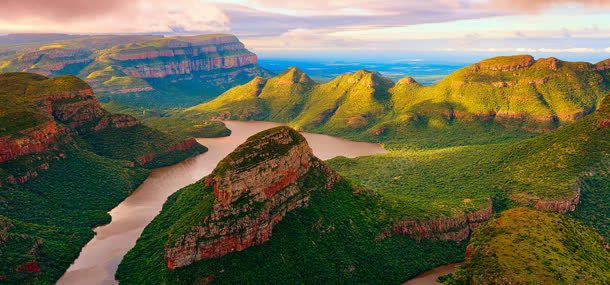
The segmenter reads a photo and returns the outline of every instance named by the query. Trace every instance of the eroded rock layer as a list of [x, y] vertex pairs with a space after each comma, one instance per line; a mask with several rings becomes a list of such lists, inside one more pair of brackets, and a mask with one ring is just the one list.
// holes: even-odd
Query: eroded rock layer
[[170, 236], [166, 246], [165, 262], [168, 268], [172, 269], [190, 264], [199, 260], [223, 256], [234, 251], [241, 251], [252, 246], [264, 243], [270, 239], [273, 228], [288, 212], [307, 205], [311, 191], [322, 190], [306, 186], [305, 181], [315, 173], [316, 179], [326, 179], [325, 188], [329, 189], [341, 178], [313, 154], [305, 139], [296, 131], [287, 127], [278, 127], [256, 135], [243, 144], [221, 162], [210, 176], [204, 179], [206, 189], [214, 190], [214, 203], [212, 211], [198, 224], [193, 226], [191, 231], [183, 235], [175, 237]]

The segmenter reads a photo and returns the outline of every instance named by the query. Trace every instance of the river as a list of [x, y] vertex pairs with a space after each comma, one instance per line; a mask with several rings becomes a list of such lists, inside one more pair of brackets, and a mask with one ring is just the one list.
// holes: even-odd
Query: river
[[[108, 224], [94, 228], [96, 236], [84, 246], [79, 256], [60, 279], [57, 284], [117, 284], [114, 278], [115, 273], [122, 258], [134, 245], [144, 229], [160, 211], [167, 198], [176, 191], [199, 180], [211, 172], [219, 161], [231, 152], [251, 135], [270, 128], [282, 125], [278, 123], [226, 121], [227, 127], [232, 130], [231, 136], [219, 138], [209, 138], [196, 140], [210, 149], [206, 153], [193, 157], [172, 166], [154, 169], [149, 176], [130, 196], [109, 212], [113, 220]], [[303, 133], [316, 156], [324, 160], [339, 156], [353, 157], [382, 153], [386, 151], [378, 144], [351, 141], [326, 135]]]
[[458, 266], [463, 263], [454, 263], [437, 267], [430, 270], [422, 273], [407, 281], [402, 285], [428, 285], [441, 284], [437, 280], [438, 277], [451, 273], [455, 272]]

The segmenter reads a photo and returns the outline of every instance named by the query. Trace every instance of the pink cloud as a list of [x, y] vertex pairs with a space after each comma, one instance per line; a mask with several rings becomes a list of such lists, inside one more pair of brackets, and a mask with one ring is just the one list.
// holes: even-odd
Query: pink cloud
[[56, 21], [68, 21], [77, 18], [82, 18], [103, 15], [116, 12], [118, 10], [125, 10], [129, 9], [133, 1], [113, 0], [90, 1], [86, 0], [55, 0], [51, 1], [45, 0], [4, 0], [0, 11], [2, 19], [11, 20], [34, 17]]
[[576, 5], [580, 5], [586, 7], [610, 7], [610, 0], [491, 0], [488, 6], [494, 9], [505, 9], [517, 12], [540, 12], [548, 8], [551, 8], [555, 6], [566, 5], [571, 4]]

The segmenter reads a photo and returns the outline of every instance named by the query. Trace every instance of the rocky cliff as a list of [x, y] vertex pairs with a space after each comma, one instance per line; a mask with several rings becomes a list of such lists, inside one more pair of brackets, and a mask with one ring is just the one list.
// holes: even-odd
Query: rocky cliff
[[608, 244], [597, 232], [569, 216], [523, 208], [515, 208], [503, 212], [476, 231], [467, 248], [465, 262], [450, 278], [448, 284], [558, 284], [562, 283], [579, 284], [607, 284], [610, 280], [608, 272], [610, 265], [610, 258], [607, 251]]
[[[257, 65], [257, 55], [247, 50], [235, 36], [223, 34], [182, 37], [142, 36], [104, 36], [90, 37], [84, 36], [77, 39], [31, 46], [26, 48], [15, 47], [15, 54], [0, 61], [0, 71], [23, 71], [34, 72], [48, 76], [75, 74], [86, 80], [103, 100], [114, 99], [137, 105], [153, 101], [166, 104], [185, 104], [186, 100], [196, 103], [202, 101], [208, 97], [215, 96], [234, 85], [243, 83], [256, 76], [267, 76], [271, 74]], [[140, 98], [144, 95], [148, 100]]]
[[415, 220], [402, 220], [397, 222], [389, 229], [381, 233], [376, 239], [384, 239], [392, 235], [404, 235], [409, 236], [417, 240], [425, 239], [438, 240], [452, 240], [458, 242], [465, 240], [470, 237], [471, 233], [482, 223], [489, 219], [493, 216], [493, 210], [491, 198], [486, 206], [479, 210], [452, 217], [430, 220], [425, 220], [421, 221]]
[[264, 243], [270, 239], [274, 226], [279, 223], [288, 212], [308, 205], [310, 192], [322, 189], [308, 187], [306, 181], [314, 172], [325, 177], [320, 179], [325, 180], [325, 188], [329, 189], [341, 178], [320, 160], [314, 156], [305, 139], [296, 131], [287, 127], [278, 127], [258, 134], [252, 137], [219, 163], [214, 172], [203, 180], [204, 187], [213, 191], [214, 199], [212, 211], [186, 233], [178, 235], [171, 233], [166, 244], [165, 258], [166, 266], [170, 269], [181, 267], [199, 260], [223, 256], [231, 252], [244, 250], [252, 246]]
[[[6, 123], [0, 131], [0, 164], [7, 164], [5, 172], [0, 179], [0, 185], [5, 184], [25, 183], [33, 177], [38, 176], [38, 172], [49, 169], [51, 161], [64, 158], [63, 147], [67, 145], [75, 145], [75, 136], [79, 136], [93, 144], [97, 143], [91, 137], [107, 140], [105, 133], [130, 132], [133, 137], [132, 141], [140, 139], [153, 140], [165, 140], [161, 143], [152, 142], [152, 147], [141, 147], [148, 152], [139, 154], [137, 150], [132, 150], [133, 156], [128, 153], [122, 156], [110, 157], [134, 161], [142, 165], [149, 162], [155, 157], [174, 152], [184, 152], [198, 145], [193, 139], [175, 140], [164, 138], [165, 135], [159, 132], [155, 135], [153, 131], [141, 126], [139, 121], [129, 115], [111, 114], [103, 109], [89, 86], [81, 80], [73, 76], [62, 76], [50, 79], [42, 76], [24, 73], [8, 73], [1, 76], [0, 80], [4, 85], [0, 90], [0, 103], [3, 103], [0, 119]], [[152, 138], [138, 137], [143, 134], [148, 134]], [[118, 144], [126, 142], [115, 142], [114, 149]]]

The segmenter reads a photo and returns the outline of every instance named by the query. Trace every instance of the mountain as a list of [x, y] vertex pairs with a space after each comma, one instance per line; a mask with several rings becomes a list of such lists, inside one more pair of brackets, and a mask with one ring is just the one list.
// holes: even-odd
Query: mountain
[[193, 139], [171, 136], [143, 125], [132, 116], [109, 113], [102, 108], [88, 84], [74, 76], [61, 76], [50, 78], [30, 73], [0, 73], [0, 202], [0, 251], [3, 257], [0, 262], [0, 281], [11, 283], [54, 283], [78, 255], [82, 246], [94, 235], [91, 227], [109, 222], [110, 217], [107, 212], [121, 201], [145, 179], [148, 173], [147, 168], [169, 165], [206, 150]]
[[610, 282], [610, 257], [607, 251], [609, 245], [599, 234], [574, 219], [562, 215], [522, 208], [516, 208], [504, 212], [477, 230], [469, 244], [466, 255], [466, 261], [446, 284], [553, 284], [561, 283], [574, 284], [606, 284]]
[[[449, 251], [459, 256], [466, 244], [459, 245], [452, 241], [424, 241], [420, 244], [401, 235], [377, 238], [390, 224], [392, 215], [384, 209], [384, 202], [372, 193], [350, 186], [324, 163], [315, 157], [304, 138], [296, 131], [287, 127], [278, 127], [254, 135], [219, 163], [212, 173], [198, 182], [180, 190], [169, 198], [162, 211], [145, 230], [137, 244], [125, 257], [118, 270], [117, 277], [122, 284], [162, 283], [183, 284], [218, 282], [275, 283], [312, 283], [345, 281], [383, 283], [398, 281], [440, 261], [425, 256], [434, 255], [447, 263], [453, 260], [441, 257]], [[422, 260], [404, 258], [409, 255]]]
[[[396, 141], [412, 140], [417, 147], [437, 141], [438, 145], [450, 145], [463, 144], [463, 140], [475, 140], [493, 142], [503, 141], [498, 137], [523, 137], [523, 131], [530, 133], [546, 132], [593, 112], [608, 93], [610, 81], [608, 77], [610, 66], [608, 60], [595, 64], [580, 62], [567, 62], [552, 58], [534, 60], [530, 55], [491, 58], [458, 70], [433, 86], [422, 86], [410, 77], [406, 77], [394, 83], [377, 73], [364, 70], [340, 76], [327, 83], [317, 85], [296, 68], [291, 68], [276, 77], [267, 80], [258, 78], [242, 86], [235, 87], [211, 101], [187, 109], [184, 116], [204, 116], [227, 119], [249, 119], [287, 122], [298, 129], [339, 135], [352, 138], [389, 143]], [[291, 74], [306, 77], [304, 83], [287, 80]]]
[[[587, 247], [571, 256], [560, 255], [562, 259], [551, 266], [565, 262], [580, 266], [581, 253], [592, 252], [599, 258], [599, 246], [592, 243], [595, 229], [607, 238], [607, 200], [610, 124], [610, 110], [607, 97], [595, 112], [553, 131], [533, 138], [490, 145], [480, 145], [424, 150], [391, 149], [387, 154], [348, 159], [336, 158], [327, 162], [330, 167], [309, 180], [301, 171], [307, 171], [312, 156], [299, 135], [286, 127], [276, 128], [253, 136], [220, 163], [211, 175], [171, 196], [158, 217], [148, 226], [134, 248], [126, 255], [116, 275], [122, 284], [167, 283], [175, 284], [248, 282], [255, 283], [398, 283], [432, 267], [462, 260], [473, 253], [466, 250], [466, 243], [473, 234], [486, 241], [484, 232], [496, 225], [494, 221], [486, 225], [495, 213], [506, 212], [502, 219], [520, 211], [546, 211], [560, 214], [538, 214], [520, 229], [498, 234], [511, 236], [536, 235], [537, 223], [554, 222], [542, 228], [550, 233], [560, 219], [583, 234], [569, 237]], [[529, 262], [539, 270], [547, 263], [534, 261]], [[560, 215], [576, 217], [583, 222], [576, 223]], [[603, 271], [603, 266], [590, 269], [596, 274]], [[308, 155], [293, 155], [303, 148]], [[563, 240], [562, 236], [552, 236], [552, 240]], [[514, 227], [523, 224], [516, 218]], [[509, 209], [526, 207], [537, 210]]]
[[210, 35], [168, 37], [127, 35], [121, 36], [81, 36], [50, 41], [53, 37], [49, 35], [49, 41], [38, 41], [25, 45], [7, 45], [0, 48], [0, 72], [22, 71], [33, 72], [48, 76], [56, 76], [70, 74], [77, 75], [91, 85], [102, 101], [114, 100], [133, 106], [161, 107], [186, 106], [211, 98], [236, 85], [246, 82], [256, 76], [270, 76], [269, 72], [258, 66], [256, 55], [247, 50], [235, 36], [224, 34], [209, 34]]

